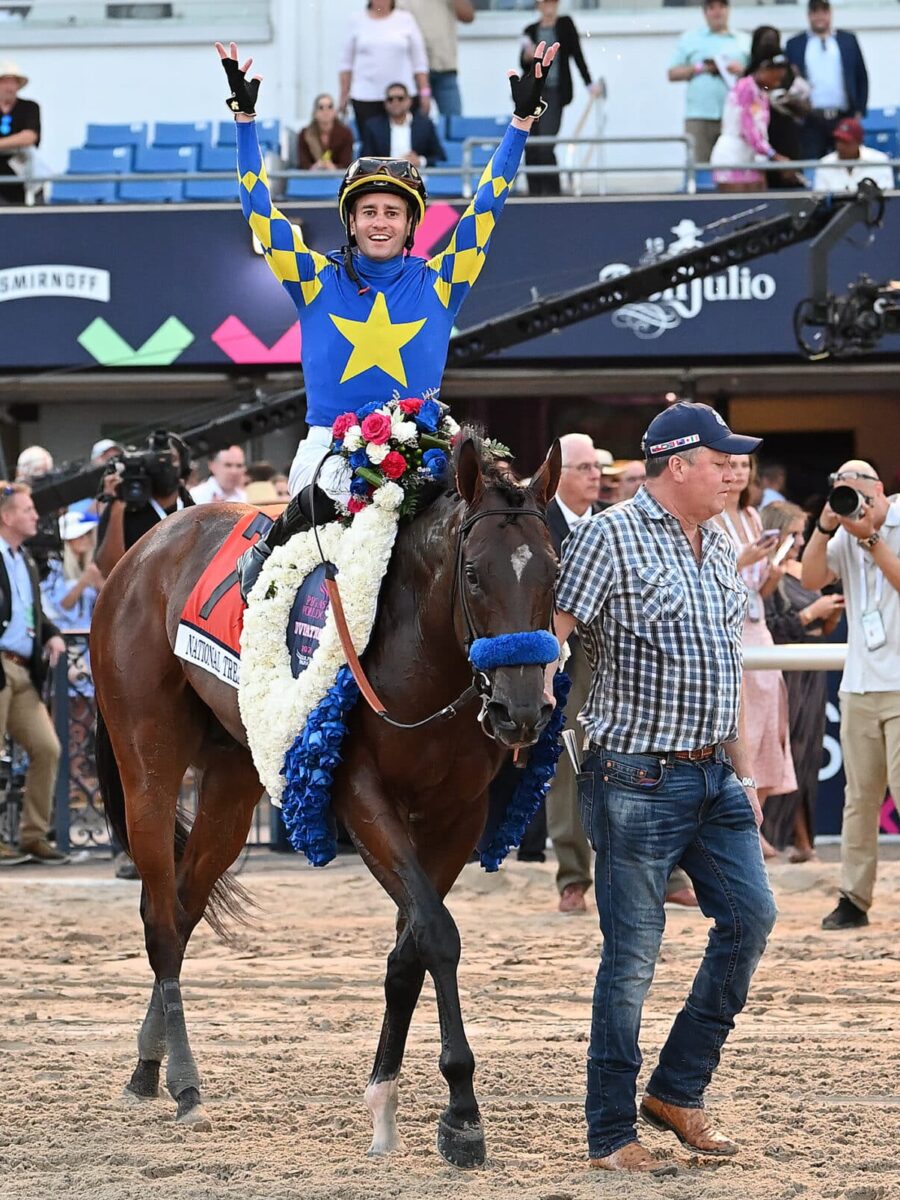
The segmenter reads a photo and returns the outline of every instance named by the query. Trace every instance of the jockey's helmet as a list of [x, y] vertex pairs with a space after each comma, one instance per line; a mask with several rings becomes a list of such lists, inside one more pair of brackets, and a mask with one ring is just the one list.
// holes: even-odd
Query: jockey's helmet
[[339, 215], [352, 245], [353, 241], [349, 226], [349, 219], [353, 201], [361, 195], [376, 192], [394, 194], [406, 200], [412, 222], [406, 248], [411, 249], [417, 223], [424, 217], [427, 200], [427, 191], [419, 170], [411, 163], [403, 159], [364, 157], [354, 161], [347, 170], [338, 193]]

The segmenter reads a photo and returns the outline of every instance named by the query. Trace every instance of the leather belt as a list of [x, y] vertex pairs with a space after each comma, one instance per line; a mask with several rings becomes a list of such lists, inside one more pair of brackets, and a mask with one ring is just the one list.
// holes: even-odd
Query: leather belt
[[16, 653], [5, 650], [1, 650], [0, 655], [5, 659], [12, 662], [17, 665], [26, 669], [30, 669], [31, 663], [29, 659]]
[[825, 120], [835, 120], [845, 116], [849, 115], [850, 110], [843, 110], [836, 108], [813, 108], [813, 113]]
[[712, 744], [707, 746], [690, 750], [684, 750], [674, 751], [673, 754], [676, 759], [690, 761], [694, 762], [707, 760], [715, 756], [720, 744]]

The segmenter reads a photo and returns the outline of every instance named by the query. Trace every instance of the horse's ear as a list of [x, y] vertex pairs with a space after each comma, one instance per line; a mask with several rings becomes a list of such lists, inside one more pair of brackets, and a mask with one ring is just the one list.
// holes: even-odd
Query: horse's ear
[[561, 471], [561, 448], [560, 443], [557, 438], [553, 443], [544, 462], [532, 478], [529, 488], [537, 503], [544, 508], [554, 496], [559, 482]]
[[460, 446], [456, 456], [456, 485], [459, 493], [469, 506], [473, 505], [481, 496], [483, 489], [483, 480], [480, 456], [472, 438], [466, 438]]

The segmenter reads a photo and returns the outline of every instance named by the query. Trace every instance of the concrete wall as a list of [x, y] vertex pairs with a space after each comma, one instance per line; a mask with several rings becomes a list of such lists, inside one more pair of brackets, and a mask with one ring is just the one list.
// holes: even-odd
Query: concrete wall
[[[3, 51], [15, 57], [32, 80], [25, 94], [41, 102], [44, 122], [44, 157], [53, 169], [63, 169], [68, 148], [81, 144], [85, 124], [92, 121], [193, 120], [225, 117], [223, 76], [211, 46], [213, 39], [229, 40], [229, 28], [187, 29], [179, 45], [162, 44], [154, 31], [134, 32], [128, 44], [121, 33], [82, 34], [75, 45], [73, 32], [35, 34], [20, 26], [3, 26]], [[641, 9], [631, 14], [608, 14], [598, 10], [575, 14], [591, 71], [606, 78], [609, 94], [604, 121], [607, 136], [671, 135], [681, 133], [684, 85], [669, 84], [664, 76], [678, 33], [703, 19], [694, 9]], [[271, 0], [272, 39], [241, 43], [240, 50], [252, 55], [264, 81], [259, 111], [296, 125], [307, 121], [316, 92], [337, 89], [337, 60], [348, 16], [360, 10], [362, 0]], [[460, 76], [466, 111], [474, 114], [504, 112], [510, 108], [505, 70], [517, 66], [519, 38], [528, 14], [479, 13], [474, 24], [461, 28]], [[857, 31], [870, 70], [872, 105], [900, 104], [900, 84], [894, 79], [900, 50], [900, 11], [896, 7], [852, 6], [838, 22]], [[805, 25], [805, 4], [734, 8], [732, 27], [748, 30], [763, 22], [776, 22], [788, 35]], [[576, 80], [576, 96], [562, 131], [570, 133], [583, 109], [584, 91]], [[598, 128], [592, 116], [588, 131]]]

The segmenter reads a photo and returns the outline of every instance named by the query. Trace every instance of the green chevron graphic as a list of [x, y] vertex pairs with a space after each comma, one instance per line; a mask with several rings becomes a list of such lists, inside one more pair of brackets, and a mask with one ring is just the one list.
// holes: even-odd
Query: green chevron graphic
[[100, 365], [108, 367], [154, 367], [170, 365], [193, 343], [194, 336], [181, 321], [172, 315], [139, 347], [135, 350], [101, 316], [93, 320], [76, 340]]

